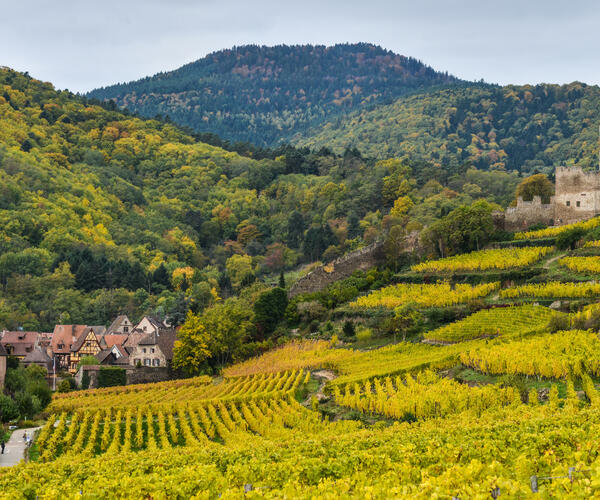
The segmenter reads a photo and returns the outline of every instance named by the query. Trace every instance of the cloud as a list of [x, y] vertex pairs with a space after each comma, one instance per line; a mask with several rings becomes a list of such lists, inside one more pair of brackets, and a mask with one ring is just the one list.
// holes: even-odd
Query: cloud
[[249, 43], [270, 45], [302, 43], [373, 42], [402, 54], [417, 57], [439, 70], [448, 71], [460, 77], [502, 83], [567, 82], [577, 80], [598, 84], [600, 80], [596, 54], [600, 33], [596, 28], [600, 19], [600, 3], [574, 0], [567, 4], [554, 0], [528, 2], [509, 0], [494, 3], [474, 0], [369, 0], [283, 2], [279, 0], [234, 1], [220, 0], [55, 0], [22, 0], [4, 5], [0, 28], [0, 63], [30, 73], [59, 87], [82, 92], [103, 85], [130, 80], [178, 67], [216, 50]]

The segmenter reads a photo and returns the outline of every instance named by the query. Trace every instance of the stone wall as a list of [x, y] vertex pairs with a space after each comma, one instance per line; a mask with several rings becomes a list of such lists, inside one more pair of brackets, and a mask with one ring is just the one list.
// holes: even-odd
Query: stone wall
[[383, 242], [376, 242], [372, 244], [343, 256], [325, 265], [318, 267], [301, 278], [297, 282], [293, 284], [288, 292], [290, 298], [303, 293], [312, 293], [323, 289], [333, 282], [350, 277], [352, 273], [358, 270], [366, 270], [377, 265], [383, 258]]
[[[126, 370], [126, 378], [127, 384], [135, 384], [159, 382], [169, 380], [172, 378], [170, 371], [167, 367], [157, 367], [159, 368], [143, 367], [137, 368], [130, 366], [113, 366], [116, 368], [122, 368]], [[111, 368], [111, 366], [91, 365], [85, 365], [79, 368], [75, 375], [75, 379], [79, 387], [81, 387], [83, 372], [87, 372], [90, 378], [90, 384], [89, 388], [98, 388], [98, 373], [101, 368]]]
[[170, 371], [167, 367], [157, 367], [153, 368], [149, 367], [139, 367], [141, 368], [127, 369], [127, 384], [151, 383], [169, 380], [172, 378]]
[[540, 223], [551, 226], [555, 223], [555, 207], [554, 198], [551, 199], [549, 204], [544, 204], [539, 196], [535, 196], [532, 201], [525, 201], [519, 196], [516, 207], [508, 207], [504, 214], [504, 229], [507, 231], [520, 231], [527, 230], [530, 226]]
[[[367, 270], [377, 265], [385, 260], [384, 247], [384, 241], [379, 241], [363, 248], [347, 254], [328, 264], [318, 267], [300, 279], [292, 286], [288, 292], [290, 298], [303, 293], [312, 293], [323, 289], [332, 283], [349, 277], [357, 270]], [[420, 246], [419, 233], [417, 230], [407, 235], [401, 242], [400, 247], [400, 252], [417, 252]]]
[[600, 173], [596, 171], [584, 171], [579, 167], [558, 167], [556, 171], [555, 222], [558, 225], [573, 223], [591, 218], [600, 213]]

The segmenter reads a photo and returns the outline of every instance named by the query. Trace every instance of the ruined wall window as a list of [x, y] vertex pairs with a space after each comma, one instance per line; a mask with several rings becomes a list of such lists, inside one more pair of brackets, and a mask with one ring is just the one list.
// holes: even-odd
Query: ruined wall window
[[566, 206], [569, 207], [570, 205], [570, 201], [566, 201]]
[[580, 201], [577, 201], [576, 204], [577, 207], [580, 207]]

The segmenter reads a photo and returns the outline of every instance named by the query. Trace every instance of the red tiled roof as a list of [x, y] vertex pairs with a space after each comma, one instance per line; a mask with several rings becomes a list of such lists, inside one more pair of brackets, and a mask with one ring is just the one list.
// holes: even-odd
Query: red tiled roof
[[128, 334], [105, 334], [103, 338], [107, 348], [111, 348], [113, 345], [122, 346], [128, 338]]
[[[56, 325], [52, 337], [51, 348], [54, 353], [62, 354], [66, 354], [70, 353], [71, 346], [86, 328], [86, 325]], [[61, 348], [57, 347], [62, 344]]]
[[19, 356], [24, 356], [32, 351], [38, 340], [39, 332], [21, 331], [5, 331], [0, 342], [10, 355]]

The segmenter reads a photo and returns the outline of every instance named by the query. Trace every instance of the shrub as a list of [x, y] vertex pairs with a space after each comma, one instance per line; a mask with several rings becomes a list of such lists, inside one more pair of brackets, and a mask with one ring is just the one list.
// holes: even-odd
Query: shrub
[[126, 385], [126, 373], [125, 369], [119, 368], [112, 368], [104, 367], [100, 369], [98, 375], [98, 388]]
[[586, 233], [586, 230], [580, 227], [575, 227], [572, 229], [564, 231], [557, 236], [556, 241], [556, 247], [561, 250], [574, 249], [578, 241], [582, 239]]
[[83, 366], [98, 365], [99, 363], [98, 359], [94, 356], [85, 356], [80, 359], [78, 366], [79, 367]]
[[57, 388], [57, 389], [59, 393], [63, 393], [70, 392], [71, 388], [71, 385], [67, 379], [63, 379], [59, 384]]
[[371, 339], [372, 337], [372, 330], [369, 328], [362, 328], [357, 331], [356, 336], [357, 340], [362, 342], [363, 341], [367, 341]]
[[571, 329], [569, 316], [565, 315], [556, 315], [551, 317], [548, 323], [548, 328], [551, 333], [554, 333], [560, 331], [567, 330]]
[[344, 334], [344, 336], [349, 337], [354, 337], [356, 332], [355, 331], [354, 323], [350, 320], [346, 320], [344, 323], [342, 330]]
[[89, 388], [91, 381], [89, 373], [86, 371], [84, 371], [82, 376], [81, 389], [85, 390]]
[[7, 422], [18, 417], [19, 413], [17, 406], [14, 400], [4, 394], [0, 394], [0, 422]]

